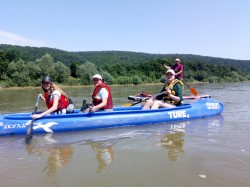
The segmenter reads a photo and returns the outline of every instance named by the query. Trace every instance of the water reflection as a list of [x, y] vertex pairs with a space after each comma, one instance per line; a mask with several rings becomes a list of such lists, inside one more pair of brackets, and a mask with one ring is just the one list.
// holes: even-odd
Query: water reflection
[[26, 150], [29, 154], [33, 154], [37, 155], [41, 157], [48, 157], [47, 160], [46, 165], [43, 170], [50, 176], [56, 174], [58, 170], [69, 163], [73, 155], [75, 146], [89, 146], [95, 153], [98, 166], [96, 170], [97, 173], [103, 173], [114, 160], [114, 155], [113, 146], [116, 144], [131, 138], [131, 137], [121, 134], [105, 135], [105, 128], [103, 131], [104, 133], [103, 135], [99, 136], [94, 132], [96, 131], [90, 132], [83, 132], [61, 133], [57, 134], [49, 133], [44, 136], [40, 135], [33, 137], [31, 144], [26, 146]]
[[189, 125], [189, 121], [181, 123], [180, 123], [176, 125], [171, 125], [170, 130], [170, 132], [164, 135], [164, 137], [159, 141], [159, 145], [166, 148], [168, 151], [168, 157], [171, 161], [175, 161], [178, 160], [182, 153], [184, 153], [184, 144], [185, 128], [188, 123]]
[[91, 149], [95, 151], [96, 153], [96, 159], [98, 163], [98, 166], [96, 172], [99, 173], [103, 173], [112, 163], [114, 159], [114, 155], [113, 146], [118, 143], [122, 142], [131, 138], [131, 137], [120, 134], [121, 135], [111, 135], [95, 138], [84, 140], [86, 145], [90, 145]]
[[166, 148], [168, 152], [168, 156], [169, 160], [173, 161], [177, 161], [181, 156], [184, 152], [184, 145], [185, 139], [184, 139], [186, 131], [190, 133], [195, 130], [196, 131], [201, 134], [206, 133], [211, 138], [214, 134], [219, 132], [220, 127], [223, 123], [224, 119], [222, 115], [221, 115], [210, 118], [200, 119], [198, 119], [190, 121], [185, 121], [177, 123], [171, 124], [168, 129], [164, 129], [163, 133], [158, 133], [158, 137], [156, 138], [157, 144], [158, 146]]
[[[77, 151], [82, 147], [85, 151], [84, 145], [88, 147], [94, 152], [97, 164], [96, 173], [104, 173], [112, 165], [115, 158], [114, 146], [119, 147], [119, 143], [138, 138], [143, 141], [147, 139], [153, 142], [153, 144], [165, 151], [167, 150], [167, 158], [171, 161], [177, 161], [185, 154], [185, 138], [186, 134], [196, 134], [200, 136], [208, 137], [210, 139], [220, 131], [220, 128], [223, 122], [223, 117], [222, 115], [209, 118], [178, 122], [166, 123], [155, 125], [148, 125], [140, 127], [130, 127], [109, 129], [86, 131], [66, 133], [46, 134], [45, 136], [39, 135], [35, 135], [31, 144], [27, 145], [26, 148], [28, 154], [34, 154], [40, 156], [46, 157], [47, 162], [43, 170], [49, 175], [54, 175], [62, 168], [66, 165], [69, 164], [73, 156], [75, 148]], [[146, 147], [143, 147], [150, 150], [150, 146]], [[87, 154], [92, 154], [89, 150]], [[134, 148], [140, 150], [140, 147]]]
[[72, 147], [68, 146], [66, 147], [51, 149], [48, 150], [49, 157], [48, 155], [48, 160], [47, 164], [44, 169], [49, 176], [57, 173], [58, 169], [67, 164], [72, 156], [73, 152], [73, 151]]
[[95, 152], [96, 150], [96, 157], [98, 164], [97, 173], [101, 173], [105, 171], [109, 165], [113, 162], [114, 158], [114, 154], [113, 149], [111, 145], [107, 146], [105, 146], [101, 143], [90, 143], [91, 147]]
[[70, 144], [61, 145], [57, 145], [52, 133], [48, 133], [42, 138], [38, 139], [34, 139], [32, 143], [26, 146], [26, 149], [29, 154], [35, 154], [39, 156], [47, 156], [48, 158], [45, 166], [43, 170], [44, 171], [46, 172], [48, 176], [50, 176], [56, 174], [60, 168], [64, 166], [69, 163], [69, 162], [72, 157], [73, 153], [73, 149], [70, 145]]

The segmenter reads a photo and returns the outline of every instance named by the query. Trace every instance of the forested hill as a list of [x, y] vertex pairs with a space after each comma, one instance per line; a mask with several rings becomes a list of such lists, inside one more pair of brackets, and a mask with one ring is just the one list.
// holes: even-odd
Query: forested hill
[[109, 51], [73, 52], [65, 51], [57, 49], [52, 48], [40, 47], [42, 48], [34, 47], [26, 47], [16, 46], [10, 45], [0, 44], [0, 50], [7, 51], [12, 51], [11, 54], [16, 53], [20, 56], [25, 60], [30, 61], [34, 61], [39, 58], [40, 58], [47, 53], [54, 57], [54, 61], [59, 61], [63, 63], [68, 66], [73, 62], [77, 62], [84, 63], [88, 61], [93, 63], [97, 65], [105, 65], [109, 64], [110, 65], [119, 63], [132, 64], [148, 62], [148, 61], [161, 58], [174, 58], [178, 57], [183, 61], [191, 61], [195, 62], [215, 64], [228, 65], [235, 67], [241, 71], [249, 73], [250, 71], [250, 60], [238, 60], [221, 58], [188, 54], [154, 54], [133, 52], [123, 51]]

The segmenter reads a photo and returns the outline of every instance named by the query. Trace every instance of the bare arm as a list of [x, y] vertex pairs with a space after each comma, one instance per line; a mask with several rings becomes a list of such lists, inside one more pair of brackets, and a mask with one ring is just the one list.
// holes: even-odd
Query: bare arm
[[97, 105], [92, 107], [92, 111], [94, 112], [102, 108], [107, 105], [107, 102], [108, 98], [104, 97], [106, 98], [102, 98], [102, 102], [101, 103]]
[[170, 69], [171, 67], [166, 65], [165, 63], [164, 66], [166, 69]]
[[49, 109], [40, 114], [33, 114], [31, 117], [35, 119], [38, 118], [40, 118], [51, 113], [51, 112], [55, 112], [53, 111], [57, 110], [57, 108], [59, 100], [59, 96], [58, 95], [54, 95], [53, 106]]
[[45, 102], [45, 98], [44, 98], [43, 94], [40, 93], [39, 95], [41, 99]]
[[178, 75], [182, 73], [183, 71], [183, 67], [180, 71], [176, 72], [176, 75]]

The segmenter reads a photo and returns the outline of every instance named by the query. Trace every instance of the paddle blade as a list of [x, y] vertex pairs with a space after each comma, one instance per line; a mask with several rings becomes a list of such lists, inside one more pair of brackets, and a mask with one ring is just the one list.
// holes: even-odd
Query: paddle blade
[[26, 144], [29, 144], [33, 136], [33, 130], [34, 118], [31, 123], [28, 127], [26, 134], [25, 140]]
[[190, 90], [193, 94], [193, 95], [197, 96], [198, 94], [197, 90], [195, 88], [191, 87], [190, 86]]
[[25, 138], [25, 143], [28, 144], [30, 143], [33, 136], [31, 135], [28, 136], [28, 134]]
[[131, 106], [133, 104], [131, 103], [126, 103], [121, 106]]
[[[32, 138], [33, 132], [33, 126], [35, 119], [32, 119], [32, 120], [29, 126], [28, 127], [26, 134], [25, 140], [26, 144], [29, 144]], [[38, 94], [35, 107], [33, 114], [35, 114], [37, 111], [39, 101], [40, 97], [39, 92]]]

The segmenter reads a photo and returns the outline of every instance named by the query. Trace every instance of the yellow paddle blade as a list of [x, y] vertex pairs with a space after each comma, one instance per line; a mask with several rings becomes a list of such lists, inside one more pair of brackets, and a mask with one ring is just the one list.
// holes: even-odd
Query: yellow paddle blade
[[126, 103], [121, 106], [131, 106], [133, 104], [131, 103]]
[[198, 93], [196, 89], [192, 87], [190, 87], [190, 91], [196, 96], [198, 95]]

